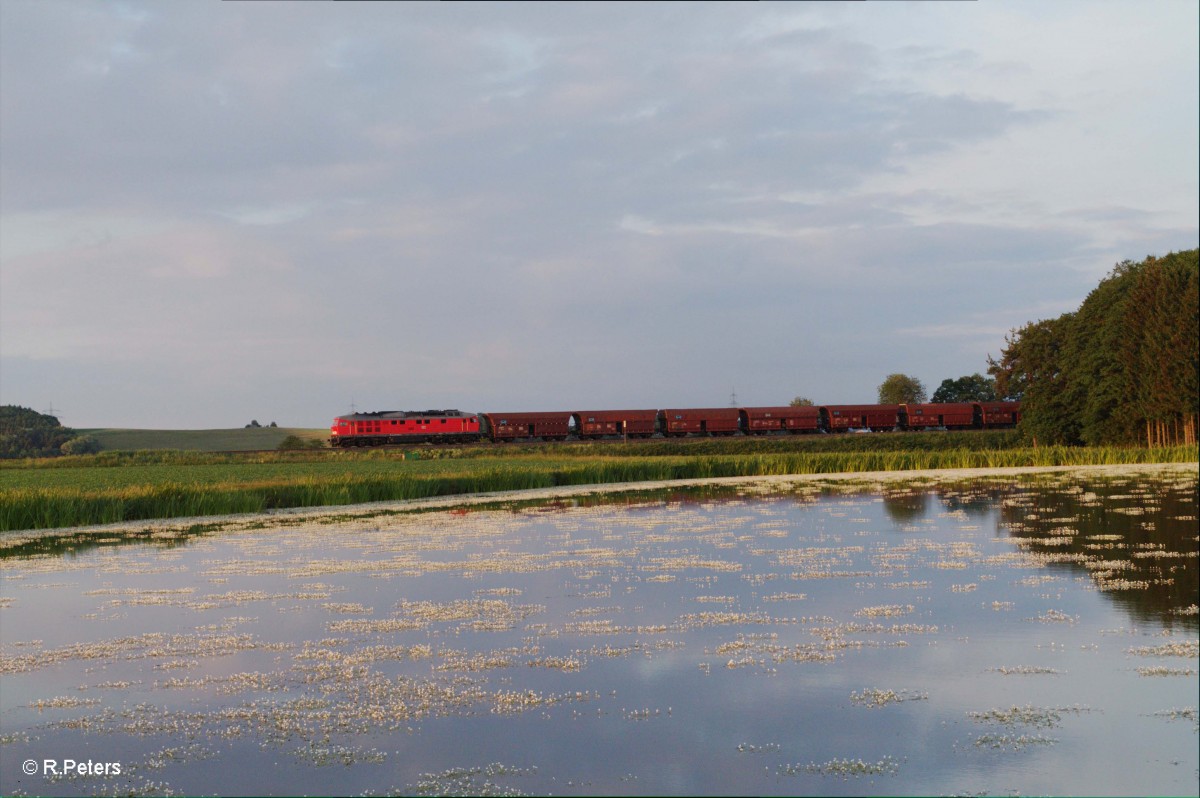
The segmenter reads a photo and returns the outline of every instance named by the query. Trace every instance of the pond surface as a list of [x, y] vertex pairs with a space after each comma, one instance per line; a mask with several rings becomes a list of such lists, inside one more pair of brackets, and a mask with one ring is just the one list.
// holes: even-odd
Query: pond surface
[[490, 510], [450, 511], [150, 538], [7, 547], [1, 594], [0, 792], [7, 794], [845, 794], [1198, 794], [1197, 476], [1184, 470], [1163, 476], [1105, 480], [1066, 476], [882, 487], [669, 495], [588, 506], [573, 502]]

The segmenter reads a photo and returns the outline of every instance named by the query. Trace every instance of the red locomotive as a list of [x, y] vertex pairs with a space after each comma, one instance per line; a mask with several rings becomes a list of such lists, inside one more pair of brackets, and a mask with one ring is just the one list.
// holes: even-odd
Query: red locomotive
[[353, 414], [336, 418], [331, 426], [330, 442], [333, 447], [372, 446], [406, 443], [499, 442], [545, 440], [594, 440], [607, 437], [648, 438], [658, 434], [666, 437], [833, 433], [872, 431], [991, 429], [1015, 427], [1020, 419], [1020, 402], [987, 402], [893, 405], [833, 405], [814, 407], [781, 407], [533, 412], [467, 414], [458, 410], [392, 411]]
[[429, 410], [424, 412], [414, 411], [385, 411], [353, 414], [336, 418], [330, 428], [330, 443], [333, 447], [370, 446], [404, 443], [445, 443], [480, 440], [481, 427], [479, 414], [469, 414], [454, 410]]

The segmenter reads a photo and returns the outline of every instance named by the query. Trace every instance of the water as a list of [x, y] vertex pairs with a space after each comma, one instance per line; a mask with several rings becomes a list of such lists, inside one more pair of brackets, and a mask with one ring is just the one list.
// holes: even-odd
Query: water
[[[0, 597], [2, 784], [4, 794], [916, 794], [1197, 794], [1197, 478], [1186, 471], [1162, 478], [993, 480], [843, 492], [667, 494], [608, 504], [562, 503], [176, 535], [146, 540], [73, 538], [8, 548]], [[61, 772], [65, 761], [92, 762], [95, 773], [46, 774], [47, 760]]]

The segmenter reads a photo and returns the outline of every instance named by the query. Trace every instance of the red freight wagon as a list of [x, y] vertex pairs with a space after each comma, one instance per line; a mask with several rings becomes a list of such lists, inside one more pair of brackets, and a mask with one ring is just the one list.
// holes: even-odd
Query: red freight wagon
[[579, 411], [572, 414], [575, 425], [575, 431], [581, 439], [597, 438], [610, 435], [625, 435], [648, 438], [655, 434], [658, 410], [607, 410], [605, 411]]
[[981, 416], [981, 422], [984, 428], [1005, 427], [1016, 426], [1020, 420], [1020, 402], [1006, 402], [998, 401], [976, 403]]
[[335, 418], [330, 429], [330, 443], [332, 447], [369, 446], [403, 443], [442, 442], [478, 440], [480, 432], [480, 423], [478, 415], [452, 410], [429, 410], [425, 411], [383, 411], [353, 414]]
[[570, 412], [520, 412], [516, 413], [483, 413], [488, 428], [486, 432], [493, 441], [529, 440], [537, 438], [563, 440], [569, 435]]
[[939, 427], [952, 428], [970, 428], [976, 425], [975, 409], [977, 405], [973, 403], [929, 403], [925, 404], [905, 404], [907, 428], [917, 430]]
[[825, 428], [830, 432], [843, 432], [853, 429], [869, 429], [873, 431], [893, 430], [899, 426], [899, 416], [901, 405], [897, 404], [885, 405], [856, 405], [824, 406], [819, 408]]
[[805, 432], [815, 432], [819, 431], [820, 413], [818, 407], [798, 407], [786, 406], [778, 407], [743, 408], [740, 412], [743, 431], [749, 435], [764, 434], [773, 431], [784, 431], [794, 434]]
[[670, 437], [679, 437], [692, 433], [703, 435], [732, 435], [739, 431], [740, 410], [736, 408], [712, 408], [708, 409], [679, 409], [658, 411], [661, 417], [661, 428], [664, 435]]

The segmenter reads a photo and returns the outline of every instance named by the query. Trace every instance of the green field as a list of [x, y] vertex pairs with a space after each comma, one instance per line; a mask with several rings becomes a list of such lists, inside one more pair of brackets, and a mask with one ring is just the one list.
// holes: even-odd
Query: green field
[[336, 505], [560, 486], [720, 477], [930, 469], [1169, 462], [1195, 462], [1197, 447], [1147, 448], [1023, 448], [1014, 432], [954, 434], [935, 433], [757, 439], [742, 438], [539, 446], [416, 447], [408, 450], [215, 452], [215, 436], [191, 451], [112, 451], [86, 456], [0, 462], [0, 530], [66, 527], [121, 521], [256, 512], [279, 508]]
[[288, 435], [295, 435], [305, 440], [325, 441], [329, 436], [328, 429], [285, 428], [277, 427], [194, 430], [164, 430], [108, 428], [94, 429], [79, 429], [78, 433], [94, 436], [100, 443], [102, 451], [125, 450], [237, 451], [274, 450]]

